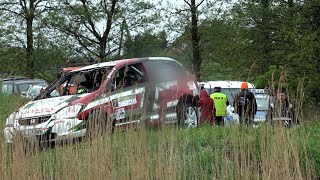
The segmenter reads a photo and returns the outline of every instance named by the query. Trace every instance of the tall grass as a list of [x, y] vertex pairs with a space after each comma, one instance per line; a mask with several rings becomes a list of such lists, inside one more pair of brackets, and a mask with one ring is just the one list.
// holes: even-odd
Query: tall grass
[[[0, 179], [310, 179], [320, 176], [319, 165], [320, 146], [317, 140], [320, 135], [318, 122], [310, 125], [306, 124], [296, 128], [286, 129], [282, 127], [272, 127], [264, 125], [256, 129], [237, 126], [226, 128], [206, 126], [194, 129], [182, 129], [170, 126], [155, 130], [150, 130], [142, 126], [125, 132], [117, 132], [112, 135], [100, 136], [92, 140], [84, 140], [80, 143], [71, 143], [60, 145], [53, 149], [46, 149], [34, 152], [23, 152], [22, 143], [18, 142], [11, 146], [5, 145], [2, 133], [0, 137]], [[1, 96], [1, 113], [0, 117], [2, 121], [14, 110], [19, 101]]]

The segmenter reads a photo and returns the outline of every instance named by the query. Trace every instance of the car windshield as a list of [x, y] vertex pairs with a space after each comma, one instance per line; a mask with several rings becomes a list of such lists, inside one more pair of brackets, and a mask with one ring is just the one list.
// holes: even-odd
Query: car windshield
[[60, 96], [71, 95], [79, 94], [88, 93], [92, 92], [98, 89], [104, 80], [106, 79], [110, 72], [113, 67], [114, 66], [109, 66], [105, 67], [102, 67], [80, 71], [72, 72], [65, 75], [55, 82], [40, 95], [39, 98], [44, 98]]
[[20, 84], [19, 83], [18, 88], [20, 92], [25, 92], [29, 89], [30, 85], [31, 84]]
[[47, 86], [47, 83], [43, 82], [28, 82], [24, 83], [21, 83], [17, 85], [20, 92], [27, 92], [30, 86], [32, 85]]
[[33, 96], [38, 96], [40, 94], [42, 87], [40, 86], [36, 86], [32, 88], [30, 92], [30, 95]]
[[267, 111], [269, 107], [269, 97], [267, 96], [256, 96], [257, 108], [258, 111]]

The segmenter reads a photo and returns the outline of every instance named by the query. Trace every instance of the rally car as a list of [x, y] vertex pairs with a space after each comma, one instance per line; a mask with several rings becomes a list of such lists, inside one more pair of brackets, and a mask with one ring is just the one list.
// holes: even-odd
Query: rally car
[[22, 134], [25, 139], [35, 139], [41, 142], [47, 142], [56, 141], [89, 135], [111, 128], [112, 132], [115, 128], [127, 127], [132, 125], [143, 124], [153, 127], [163, 124], [176, 124], [183, 127], [196, 127], [198, 124], [198, 115], [196, 109], [195, 97], [197, 97], [199, 92], [197, 82], [195, 76], [190, 74], [182, 65], [173, 59], [164, 57], [152, 57], [148, 58], [141, 58], [127, 59], [110, 62], [106, 62], [87, 66], [69, 72], [53, 83], [34, 100], [28, 103], [13, 113], [7, 118], [5, 132], [6, 142], [11, 143], [16, 133]]

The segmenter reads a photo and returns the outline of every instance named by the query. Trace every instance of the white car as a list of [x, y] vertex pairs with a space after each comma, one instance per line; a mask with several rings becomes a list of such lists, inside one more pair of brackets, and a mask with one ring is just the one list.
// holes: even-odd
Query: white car
[[37, 97], [41, 92], [42, 91], [48, 86], [46, 85], [30, 85], [29, 89], [25, 92], [22, 93], [22, 96], [29, 99], [33, 99]]
[[37, 142], [56, 142], [62, 140], [86, 136], [91, 136], [107, 129], [112, 132], [115, 128], [119, 129], [137, 126], [142, 121], [146, 126], [155, 127], [165, 124], [176, 124], [182, 127], [190, 128], [197, 127], [198, 123], [198, 115], [196, 111], [196, 98], [199, 94], [195, 76], [191, 74], [179, 63], [173, 59], [165, 57], [151, 57], [149, 58], [139, 58], [127, 59], [90, 65], [71, 71], [63, 76], [53, 83], [34, 99], [10, 115], [7, 119], [4, 132], [7, 143], [12, 143], [15, 133], [22, 134], [26, 140], [34, 140]]

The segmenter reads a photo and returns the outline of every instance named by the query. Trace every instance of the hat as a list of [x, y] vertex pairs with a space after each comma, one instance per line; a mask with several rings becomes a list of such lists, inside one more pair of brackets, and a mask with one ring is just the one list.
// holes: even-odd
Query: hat
[[214, 86], [214, 91], [216, 92], [220, 92], [221, 91], [221, 87], [220, 86], [216, 86], [215, 88]]
[[247, 82], [243, 82], [241, 85], [241, 89], [244, 90], [248, 89], [248, 83]]

